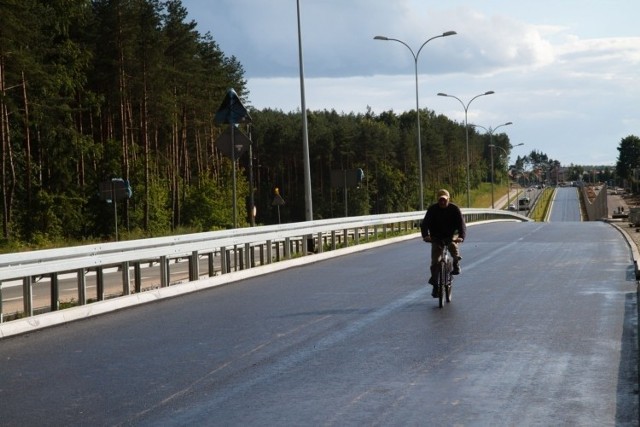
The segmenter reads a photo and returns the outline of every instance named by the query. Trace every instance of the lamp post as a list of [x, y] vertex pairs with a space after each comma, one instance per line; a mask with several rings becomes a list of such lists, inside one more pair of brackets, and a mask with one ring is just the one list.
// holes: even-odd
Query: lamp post
[[418, 57], [424, 46], [430, 41], [437, 38], [445, 37], [457, 34], [455, 31], [448, 31], [430, 38], [421, 45], [417, 52], [414, 52], [412, 48], [408, 44], [401, 40], [382, 36], [375, 36], [373, 40], [391, 41], [395, 41], [400, 43], [409, 49], [414, 59], [415, 83], [416, 110], [417, 118], [417, 141], [419, 173], [419, 188], [420, 210], [424, 210], [424, 194], [422, 161], [421, 138], [420, 116], [419, 109], [418, 82]]
[[[490, 149], [491, 174], [491, 193], [492, 209], [495, 209], [494, 202], [494, 168], [493, 155], [493, 151], [494, 150]], [[489, 147], [492, 148], [493, 144], [492, 139], [494, 131], [501, 127], [513, 124], [512, 122], [506, 122], [506, 123], [499, 125], [494, 128], [489, 127], [489, 129], [479, 125], [471, 125], [471, 126], [484, 129], [488, 133], [490, 137], [490, 142]]]
[[305, 196], [305, 217], [306, 221], [313, 221], [312, 195], [311, 184], [309, 147], [307, 121], [307, 115], [305, 97], [303, 57], [300, 15], [300, 7], [299, 0], [297, 0], [297, 13], [299, 64], [301, 103], [302, 120], [303, 152], [304, 188]]
[[450, 97], [458, 100], [464, 109], [465, 115], [465, 124], [466, 146], [466, 170], [467, 200], [467, 208], [470, 208], [470, 174], [469, 167], [470, 169], [469, 150], [468, 123], [468, 109], [472, 101], [479, 97], [494, 94], [494, 91], [489, 91], [475, 96], [466, 104], [459, 98], [453, 95], [442, 93], [436, 94], [439, 96]]
[[[507, 169], [508, 167], [508, 163], [509, 153], [503, 148], [499, 146], [492, 144], [488, 145], [491, 149], [496, 148], [498, 148], [502, 150], [505, 154], [507, 161]], [[508, 179], [507, 200], [507, 209], [509, 205], [510, 193], [510, 188], [511, 184]], [[514, 148], [515, 147], [524, 145], [524, 143], [520, 143], [515, 145], [510, 145], [509, 149], [510, 148]], [[492, 169], [493, 167], [493, 159], [492, 161]], [[493, 208], [493, 203], [492, 206]]]

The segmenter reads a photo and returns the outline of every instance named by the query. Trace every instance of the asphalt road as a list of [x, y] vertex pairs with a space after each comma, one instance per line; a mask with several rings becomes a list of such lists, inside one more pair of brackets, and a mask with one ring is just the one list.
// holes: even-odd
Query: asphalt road
[[579, 200], [578, 189], [573, 187], [558, 187], [555, 194], [551, 212], [548, 220], [552, 222], [565, 221], [582, 221]]
[[462, 247], [463, 272], [454, 285], [453, 302], [439, 310], [426, 285], [428, 245], [416, 239], [263, 276], [233, 284], [0, 341], [0, 426], [125, 425], [148, 426], [189, 425], [479, 425], [483, 426], [564, 425], [638, 425], [638, 353], [636, 284], [629, 249], [618, 231], [606, 223], [501, 223], [472, 226]]

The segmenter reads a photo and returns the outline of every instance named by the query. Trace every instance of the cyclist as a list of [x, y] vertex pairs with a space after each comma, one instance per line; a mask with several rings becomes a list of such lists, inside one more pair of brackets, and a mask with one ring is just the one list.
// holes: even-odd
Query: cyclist
[[431, 257], [431, 264], [430, 268], [431, 276], [428, 283], [433, 285], [432, 296], [437, 298], [436, 282], [437, 266], [439, 258], [442, 253], [442, 248], [438, 243], [443, 240], [450, 241], [448, 247], [453, 259], [453, 269], [452, 274], [456, 275], [460, 274], [460, 262], [461, 258], [458, 246], [458, 244], [463, 242], [466, 236], [466, 225], [460, 208], [456, 205], [450, 202], [450, 197], [449, 193], [446, 189], [442, 189], [437, 192], [438, 201], [430, 206], [427, 210], [421, 224], [421, 234], [425, 242], [432, 242]]

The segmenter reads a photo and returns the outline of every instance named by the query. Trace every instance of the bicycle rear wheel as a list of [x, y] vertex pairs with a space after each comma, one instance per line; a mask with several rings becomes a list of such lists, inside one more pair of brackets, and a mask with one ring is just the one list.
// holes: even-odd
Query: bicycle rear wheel
[[438, 282], [438, 293], [439, 307], [442, 308], [444, 304], [443, 303], [445, 298], [446, 290], [446, 264], [442, 261], [439, 266]]

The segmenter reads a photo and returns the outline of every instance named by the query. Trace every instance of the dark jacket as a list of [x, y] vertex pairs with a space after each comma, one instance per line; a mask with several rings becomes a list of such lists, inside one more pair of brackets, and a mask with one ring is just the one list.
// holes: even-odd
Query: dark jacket
[[449, 203], [446, 208], [442, 208], [436, 203], [428, 208], [421, 224], [421, 232], [423, 238], [429, 236], [436, 239], [441, 239], [445, 238], [450, 239], [457, 233], [459, 238], [465, 239], [466, 235], [466, 225], [460, 209], [455, 204]]

